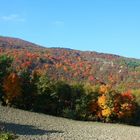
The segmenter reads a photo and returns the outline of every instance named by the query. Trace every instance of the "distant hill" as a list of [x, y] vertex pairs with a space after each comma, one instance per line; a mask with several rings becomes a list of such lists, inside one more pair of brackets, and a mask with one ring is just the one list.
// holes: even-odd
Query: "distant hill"
[[23, 69], [28, 68], [30, 71], [37, 70], [41, 72], [46, 71], [50, 77], [54, 79], [65, 80], [69, 82], [77, 81], [78, 82], [90, 82], [91, 84], [104, 83], [111, 83], [116, 87], [120, 88], [124, 87], [131, 88], [139, 88], [140, 86], [140, 61], [139, 59], [129, 58], [122, 57], [117, 55], [100, 53], [92, 51], [83, 51], [75, 50], [67, 48], [46, 48], [42, 46], [22, 40], [22, 39], [8, 37], [4, 37], [0, 36], [0, 54], [6, 54], [11, 56], [15, 59], [13, 65], [16, 70], [19, 71]]

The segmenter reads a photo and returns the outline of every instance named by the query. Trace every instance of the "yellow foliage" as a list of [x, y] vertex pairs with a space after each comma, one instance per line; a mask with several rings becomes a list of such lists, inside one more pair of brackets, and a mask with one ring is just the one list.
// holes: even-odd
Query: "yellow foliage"
[[107, 117], [109, 117], [111, 114], [111, 109], [109, 108], [105, 108], [107, 109], [102, 110], [102, 116]]
[[98, 104], [101, 108], [105, 108], [106, 106], [106, 97], [107, 96], [103, 95], [99, 97], [98, 100]]

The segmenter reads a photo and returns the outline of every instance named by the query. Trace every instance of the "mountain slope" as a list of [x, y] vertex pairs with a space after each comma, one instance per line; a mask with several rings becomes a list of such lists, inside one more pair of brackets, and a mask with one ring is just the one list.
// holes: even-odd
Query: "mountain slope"
[[81, 51], [64, 48], [45, 48], [30, 42], [15, 38], [4, 37], [0, 37], [0, 54], [6, 54], [11, 56], [14, 57], [14, 61], [13, 65], [17, 71], [27, 68], [32, 71], [37, 70], [41, 72], [46, 71], [48, 75], [49, 76], [54, 79], [65, 80], [69, 82], [75, 81], [82, 82], [89, 82], [93, 84], [102, 83], [107, 83], [111, 82], [114, 86], [121, 88], [123, 86], [129, 88], [136, 88], [140, 87], [140, 60], [136, 59], [132, 59], [110, 54], [108, 54], [86, 51]]

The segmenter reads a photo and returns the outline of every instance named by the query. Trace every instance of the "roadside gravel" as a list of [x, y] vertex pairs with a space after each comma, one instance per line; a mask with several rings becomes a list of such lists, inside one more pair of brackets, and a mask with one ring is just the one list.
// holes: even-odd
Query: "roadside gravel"
[[21, 110], [7, 107], [0, 106], [0, 122], [4, 125], [6, 129], [17, 134], [19, 136], [16, 140], [140, 140], [140, 127], [131, 126], [118, 124], [110, 124], [94, 122], [88, 122], [76, 121], [63, 118], [59, 117], [55, 117], [53, 116], [36, 113]]

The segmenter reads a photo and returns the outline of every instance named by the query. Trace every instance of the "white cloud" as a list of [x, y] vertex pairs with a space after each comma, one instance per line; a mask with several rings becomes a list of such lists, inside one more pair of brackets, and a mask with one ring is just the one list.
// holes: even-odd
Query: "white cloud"
[[64, 24], [64, 22], [62, 21], [57, 21], [53, 22], [54, 25], [59, 26], [63, 26]]
[[0, 18], [1, 20], [6, 21], [11, 21], [22, 22], [26, 21], [24, 20], [26, 19], [17, 14], [10, 14], [12, 15], [2, 16]]

